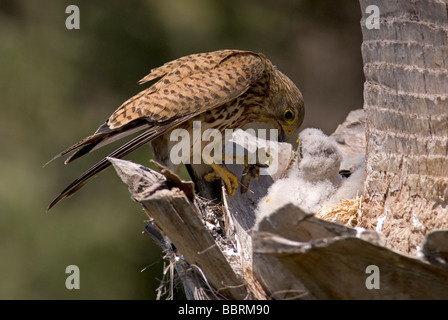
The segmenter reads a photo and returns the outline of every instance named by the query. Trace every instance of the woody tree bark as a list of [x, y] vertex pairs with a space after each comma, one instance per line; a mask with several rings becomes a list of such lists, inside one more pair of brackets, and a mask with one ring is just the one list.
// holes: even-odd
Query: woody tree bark
[[367, 153], [365, 193], [369, 198], [368, 215], [364, 216], [363, 225], [380, 230], [382, 222], [381, 234], [387, 241], [388, 246], [407, 253], [414, 253], [421, 244], [425, 234], [430, 230], [448, 228], [448, 36], [447, 0], [398, 0], [394, 1], [382, 0], [360, 0], [363, 17], [361, 22], [363, 35], [362, 53], [365, 73], [364, 100], [367, 121], [366, 125]]

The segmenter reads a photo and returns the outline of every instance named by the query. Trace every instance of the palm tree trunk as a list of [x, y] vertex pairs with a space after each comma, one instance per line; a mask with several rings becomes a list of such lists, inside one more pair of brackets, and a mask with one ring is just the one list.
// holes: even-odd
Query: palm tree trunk
[[385, 219], [380, 233], [387, 239], [387, 245], [403, 252], [414, 253], [419, 246], [428, 230], [448, 228], [448, 22], [447, 14], [448, 6], [446, 0], [398, 0], [394, 1], [380, 0], [375, 2], [379, 14], [378, 29], [374, 28], [375, 16], [370, 1], [360, 0], [363, 17], [361, 22], [363, 35], [362, 53], [366, 80], [364, 87], [364, 107], [367, 117], [366, 135], [367, 143], [366, 177], [365, 192], [369, 200], [368, 215], [364, 216], [363, 224], [370, 228], [380, 226], [379, 219]]

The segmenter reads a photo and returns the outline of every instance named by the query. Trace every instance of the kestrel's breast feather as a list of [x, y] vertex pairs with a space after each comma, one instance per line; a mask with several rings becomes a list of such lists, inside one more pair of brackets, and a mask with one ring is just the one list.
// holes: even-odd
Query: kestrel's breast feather
[[252, 52], [232, 50], [223, 50], [214, 52], [187, 56], [168, 63], [151, 71], [151, 73], [139, 82], [143, 83], [161, 77], [157, 82], [147, 89], [141, 92], [124, 103], [110, 116], [108, 123], [109, 129], [117, 129], [135, 120], [144, 118], [150, 122], [161, 123], [184, 115], [197, 114], [221, 105], [241, 95], [256, 81], [261, 77], [265, 69], [265, 62], [262, 56]]

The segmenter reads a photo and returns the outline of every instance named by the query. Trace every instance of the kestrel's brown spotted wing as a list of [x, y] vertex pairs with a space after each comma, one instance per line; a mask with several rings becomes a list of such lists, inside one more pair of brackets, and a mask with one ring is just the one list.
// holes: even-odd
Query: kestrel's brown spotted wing
[[[222, 105], [243, 94], [252, 84], [263, 76], [265, 69], [265, 60], [264, 56], [250, 52], [233, 50], [224, 50], [214, 52], [187, 56], [168, 63], [151, 71], [151, 73], [140, 81], [142, 83], [160, 78], [155, 84], [123, 103], [94, 134], [82, 140], [54, 157], [51, 161], [74, 150], [79, 148], [65, 163], [69, 162], [99, 147], [136, 131], [148, 129], [109, 155], [109, 157], [121, 158], [136, 149], [186, 121], [206, 111]], [[50, 204], [49, 209], [62, 199], [71, 195], [77, 191], [91, 179], [111, 164], [104, 158], [80, 176], [71, 184]]]
[[117, 129], [137, 119], [143, 118], [154, 121], [161, 122], [185, 115], [197, 114], [221, 105], [235, 98], [245, 92], [251, 84], [260, 78], [264, 70], [264, 64], [259, 55], [247, 52], [226, 50], [212, 53], [194, 55], [179, 59], [154, 70], [139, 82], [143, 83], [158, 77], [163, 76], [159, 81], [149, 88], [127, 101], [110, 116], [108, 126], [112, 129]]

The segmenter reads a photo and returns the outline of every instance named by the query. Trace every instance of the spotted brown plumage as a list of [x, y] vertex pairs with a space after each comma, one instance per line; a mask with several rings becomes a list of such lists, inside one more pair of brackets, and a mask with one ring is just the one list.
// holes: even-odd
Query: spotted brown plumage
[[[87, 153], [132, 133], [145, 130], [141, 134], [111, 153], [110, 157], [123, 157], [146, 143], [151, 142], [156, 158], [170, 167], [169, 151], [172, 144], [168, 136], [173, 129], [182, 128], [192, 131], [193, 121], [201, 121], [203, 131], [209, 128], [215, 128], [219, 130], [240, 128], [250, 122], [270, 122], [280, 131], [280, 137], [284, 137], [284, 133], [290, 135], [301, 125], [304, 115], [303, 99], [300, 92], [291, 80], [275, 68], [264, 55], [246, 51], [234, 50], [222, 50], [208, 53], [192, 54], [167, 63], [160, 67], [151, 70], [150, 74], [140, 80], [141, 84], [158, 79], [154, 84], [123, 103], [96, 132], [55, 156], [52, 160], [76, 150], [65, 162], [66, 164]], [[105, 158], [84, 173], [71, 184], [49, 205], [49, 209], [62, 199], [73, 194], [91, 179], [110, 165], [109, 161]], [[226, 183], [229, 193], [234, 193], [235, 186], [230, 186]], [[215, 172], [219, 168], [212, 166]]]

